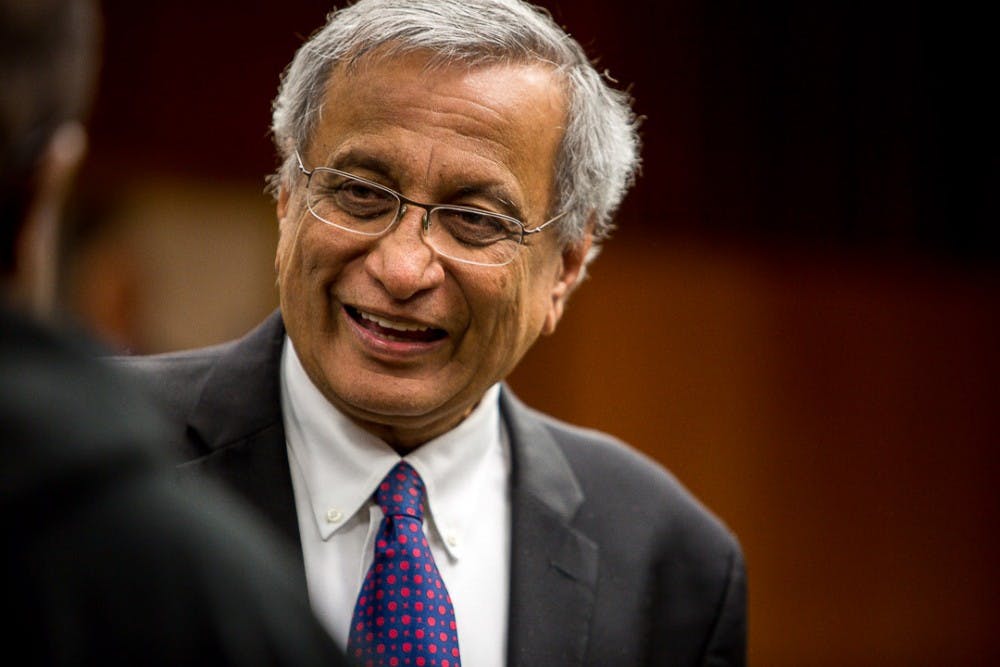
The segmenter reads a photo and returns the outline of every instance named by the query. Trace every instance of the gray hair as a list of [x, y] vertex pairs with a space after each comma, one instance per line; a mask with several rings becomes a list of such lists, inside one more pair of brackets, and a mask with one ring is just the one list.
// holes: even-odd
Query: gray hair
[[556, 162], [556, 211], [563, 212], [560, 234], [564, 244], [582, 240], [592, 217], [595, 243], [588, 261], [597, 255], [599, 244], [614, 228], [612, 217], [632, 184], [639, 166], [638, 120], [631, 109], [631, 97], [614, 87], [593, 67], [579, 43], [558, 26], [544, 9], [518, 0], [360, 0], [354, 4], [328, 14], [326, 25], [311, 36], [299, 49], [283, 75], [273, 107], [272, 134], [283, 164], [270, 183], [275, 192], [282, 179], [289, 182], [296, 168], [294, 149], [308, 144], [321, 110], [330, 72], [338, 65], [351, 66], [366, 56], [387, 59], [417, 50], [432, 52], [431, 66], [460, 62], [469, 66], [498, 63], [546, 62], [562, 78], [568, 91], [568, 120]]

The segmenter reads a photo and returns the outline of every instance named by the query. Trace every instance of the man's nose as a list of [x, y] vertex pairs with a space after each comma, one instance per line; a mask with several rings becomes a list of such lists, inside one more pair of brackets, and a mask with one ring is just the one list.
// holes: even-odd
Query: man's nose
[[400, 219], [389, 231], [375, 241], [365, 260], [366, 269], [379, 282], [393, 298], [402, 300], [410, 298], [420, 292], [432, 288], [441, 282], [444, 272], [436, 253], [428, 244], [422, 230], [427, 211], [419, 207], [404, 204], [399, 213]]

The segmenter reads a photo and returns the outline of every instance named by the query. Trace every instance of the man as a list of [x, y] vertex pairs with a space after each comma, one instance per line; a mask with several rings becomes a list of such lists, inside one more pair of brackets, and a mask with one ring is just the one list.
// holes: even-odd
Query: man
[[61, 206], [85, 147], [84, 117], [94, 79], [99, 25], [95, 6], [81, 0], [0, 1], [0, 157], [0, 254], [3, 292], [0, 301], [0, 462], [0, 514], [5, 531], [3, 597], [5, 651], [20, 665], [339, 665], [346, 660], [314, 615], [286, 550], [262, 524], [228, 495], [204, 485], [178, 489], [155, 411], [136, 398], [136, 390], [95, 358], [97, 350], [80, 332], [58, 331], [54, 319], [55, 251]]
[[553, 333], [568, 299], [604, 236], [637, 167], [637, 127], [626, 97], [608, 86], [575, 42], [544, 13], [517, 0], [362, 0], [337, 12], [301, 47], [284, 75], [274, 107], [273, 133], [283, 164], [273, 181], [281, 233], [275, 258], [281, 309], [242, 340], [208, 349], [124, 361], [161, 397], [172, 416], [186, 475], [222, 478], [246, 496], [300, 547], [311, 599], [335, 636], [362, 664], [513, 665], [740, 665], [745, 663], [745, 586], [742, 554], [735, 538], [661, 467], [614, 439], [554, 421], [520, 403], [502, 382], [540, 335]]

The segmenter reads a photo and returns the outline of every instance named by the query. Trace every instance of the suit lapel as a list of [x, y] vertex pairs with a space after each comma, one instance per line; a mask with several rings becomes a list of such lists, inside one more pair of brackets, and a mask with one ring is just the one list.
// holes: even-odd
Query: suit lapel
[[555, 441], [533, 412], [515, 399], [505, 387], [501, 397], [501, 407], [510, 438], [512, 457], [512, 546], [508, 665], [581, 665], [586, 652], [598, 567], [598, 548], [590, 539], [573, 528], [570, 523], [583, 500], [583, 494], [569, 465]]
[[288, 463], [280, 400], [280, 360], [284, 337], [284, 329], [280, 313], [276, 312], [245, 337], [227, 346], [211, 370], [189, 422], [189, 433], [209, 451], [207, 455], [182, 466], [182, 473], [206, 474], [221, 480], [241, 494], [272, 523], [279, 533], [289, 540], [301, 561], [302, 557], [293, 491]]
[[[566, 666], [582, 664], [586, 652], [598, 567], [598, 546], [570, 525], [583, 499], [582, 490], [559, 447], [534, 412], [522, 404], [505, 387], [501, 394], [501, 408], [512, 447], [512, 537], [508, 662], [510, 666], [548, 664]], [[299, 558], [302, 591], [307, 589], [280, 404], [280, 361], [285, 331], [280, 315], [277, 311], [259, 327], [223, 350], [209, 376], [189, 422], [190, 435], [204, 446], [209, 453], [182, 466], [182, 473], [209, 474], [237, 490], [289, 540]]]

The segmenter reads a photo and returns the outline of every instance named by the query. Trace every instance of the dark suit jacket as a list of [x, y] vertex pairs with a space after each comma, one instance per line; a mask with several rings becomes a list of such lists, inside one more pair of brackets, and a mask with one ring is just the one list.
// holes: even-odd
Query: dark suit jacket
[[[511, 596], [508, 645], [509, 665], [586, 665], [609, 667], [632, 665], [745, 665], [746, 605], [745, 572], [741, 549], [731, 533], [658, 464], [606, 435], [564, 424], [526, 407], [504, 386], [500, 408], [509, 432], [512, 452], [512, 517]], [[174, 442], [187, 460], [183, 473], [221, 478], [242, 493], [297, 546], [299, 537], [280, 406], [279, 363], [285, 329], [278, 312], [241, 340], [201, 350], [122, 360], [151, 387], [167, 408], [174, 426]]]
[[65, 337], [0, 308], [0, 519], [4, 532], [2, 599], [4, 650], [17, 665], [175, 665], [331, 667], [347, 662], [315, 616], [296, 578], [296, 560], [266, 524], [230, 494], [207, 482], [180, 492], [174, 478], [174, 463], [162, 441], [157, 411], [137, 397], [142, 393], [97, 359], [98, 347], [81, 344], [81, 332]]

